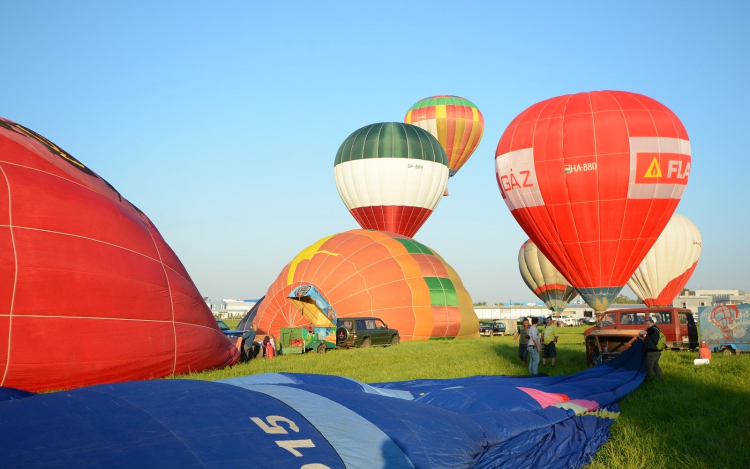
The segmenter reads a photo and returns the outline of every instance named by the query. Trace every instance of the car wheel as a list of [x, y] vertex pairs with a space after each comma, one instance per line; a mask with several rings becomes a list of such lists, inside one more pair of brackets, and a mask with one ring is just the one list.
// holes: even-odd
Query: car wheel
[[400, 336], [398, 335], [394, 335], [391, 340], [390, 344], [393, 346], [401, 344], [400, 343]]
[[363, 348], [368, 348], [372, 346], [372, 342], [371, 338], [368, 337], [363, 339], [360, 347]]
[[735, 355], [735, 353], [733, 349], [729, 347], [727, 347], [723, 349], [723, 354], [726, 355]]
[[316, 350], [318, 354], [325, 354], [327, 350], [327, 348], [325, 344], [322, 343], [318, 345], [317, 350]]

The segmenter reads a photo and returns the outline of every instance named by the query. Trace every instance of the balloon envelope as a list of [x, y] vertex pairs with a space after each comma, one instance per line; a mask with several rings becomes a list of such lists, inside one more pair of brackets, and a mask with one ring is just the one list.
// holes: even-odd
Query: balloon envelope
[[380, 123], [366, 126], [352, 133], [339, 148], [335, 159], [334, 174], [337, 187], [342, 200], [362, 228], [395, 232], [412, 237], [437, 207], [446, 188], [448, 176], [448, 168], [444, 150], [430, 133], [418, 127], [400, 123]]
[[562, 312], [570, 301], [577, 296], [576, 290], [552, 264], [536, 246], [531, 240], [527, 240], [522, 246], [518, 255], [520, 273], [525, 283], [545, 304], [551, 311]]
[[436, 137], [445, 150], [451, 177], [466, 163], [473, 153], [481, 140], [484, 128], [484, 119], [482, 114], [472, 102], [462, 97], [450, 95], [439, 95], [426, 98], [419, 101], [410, 108], [405, 117], [404, 122], [408, 124], [412, 124], [428, 131]]
[[432, 338], [478, 338], [478, 318], [474, 312], [471, 298], [457, 273], [432, 249], [410, 238], [394, 233], [365, 230], [352, 230], [322, 239], [303, 250], [285, 267], [268, 290], [255, 319], [259, 333], [270, 333], [278, 337], [280, 327], [298, 327], [310, 324], [287, 297], [298, 285], [311, 284], [336, 311], [338, 318], [372, 316], [381, 318], [389, 327], [398, 329], [402, 340], [424, 340]]
[[[456, 468], [580, 468], [586, 466], [609, 435], [609, 428], [620, 414], [616, 402], [638, 387], [645, 375], [643, 347], [639, 343], [612, 361], [573, 375], [534, 377], [484, 376], [369, 384], [344, 377], [318, 374], [268, 373], [211, 382], [194, 380], [156, 380], [103, 385], [26, 397], [16, 395], [12, 401], [0, 402], [0, 423], [4, 431], [0, 454], [4, 469], [65, 468], [215, 469], [261, 467], [315, 469], [369, 468], [373, 469]], [[6, 389], [0, 388], [0, 401]]]
[[626, 283], [667, 223], [678, 203], [689, 179], [691, 156], [688, 134], [679, 119], [665, 105], [645, 96], [627, 92], [601, 91], [555, 97], [531, 106], [513, 120], [500, 139], [496, 152], [496, 178], [505, 203], [528, 236], [596, 311], [604, 311]]
[[228, 365], [239, 359], [238, 352], [220, 331], [215, 320], [184, 267], [146, 215], [127, 201], [96, 173], [46, 138], [16, 123], [0, 118], [0, 186], [0, 305], [0, 385], [32, 390], [60, 389], [99, 383], [149, 378]]
[[648, 306], [666, 306], [671, 305], [676, 296], [681, 292], [696, 268], [702, 248], [702, 240], [699, 230], [690, 220], [683, 216], [675, 213], [646, 256], [637, 268], [628, 285], [639, 298]]

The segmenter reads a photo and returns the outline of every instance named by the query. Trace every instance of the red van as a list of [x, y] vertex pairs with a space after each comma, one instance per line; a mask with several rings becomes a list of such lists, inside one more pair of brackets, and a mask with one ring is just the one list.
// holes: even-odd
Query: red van
[[696, 323], [692, 312], [688, 309], [668, 307], [652, 307], [650, 308], [624, 309], [611, 311], [600, 314], [597, 320], [597, 326], [588, 329], [584, 333], [587, 355], [587, 363], [592, 366], [612, 358], [628, 348], [638, 337], [638, 331], [646, 329], [646, 318], [653, 318], [656, 325], [665, 335], [668, 349], [678, 350], [693, 349], [699, 346]]

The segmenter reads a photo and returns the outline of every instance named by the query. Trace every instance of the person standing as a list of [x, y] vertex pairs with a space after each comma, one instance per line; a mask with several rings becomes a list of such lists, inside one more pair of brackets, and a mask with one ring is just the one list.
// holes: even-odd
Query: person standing
[[543, 330], [542, 335], [543, 350], [542, 357], [542, 366], [546, 366], [547, 358], [550, 358], [551, 363], [551, 367], [555, 368], [556, 356], [556, 344], [559, 338], [557, 328], [553, 323], [551, 316], [546, 318], [546, 325]]
[[646, 352], [646, 357], [647, 379], [651, 379], [655, 375], [661, 382], [663, 379], [662, 371], [659, 364], [661, 353], [661, 351], [658, 347], [659, 340], [661, 333], [660, 329], [655, 324], [654, 319], [650, 317], [646, 322], [647, 328], [648, 329], [639, 331], [639, 336], [643, 338], [644, 342], [644, 348]]
[[514, 345], [518, 339], [519, 346], [518, 349], [518, 354], [524, 368], [527, 364], [528, 354], [528, 347], [529, 336], [528, 332], [530, 325], [528, 318], [524, 318], [522, 324], [523, 324], [522, 328], [518, 329], [514, 336]]
[[528, 356], [529, 354], [529, 371], [532, 376], [538, 374], [539, 356], [539, 351], [541, 347], [539, 334], [537, 325], [538, 323], [538, 318], [534, 317], [531, 321], [531, 325], [529, 329]]

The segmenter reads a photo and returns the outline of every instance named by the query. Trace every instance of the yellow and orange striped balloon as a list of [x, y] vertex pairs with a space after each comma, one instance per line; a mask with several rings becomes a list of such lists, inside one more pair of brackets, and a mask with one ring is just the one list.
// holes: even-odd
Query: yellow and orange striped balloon
[[445, 150], [449, 164], [449, 173], [451, 177], [461, 168], [474, 152], [482, 138], [484, 127], [484, 117], [475, 104], [464, 98], [450, 95], [439, 95], [420, 100], [410, 108], [403, 122], [414, 125], [428, 131], [437, 138]]

